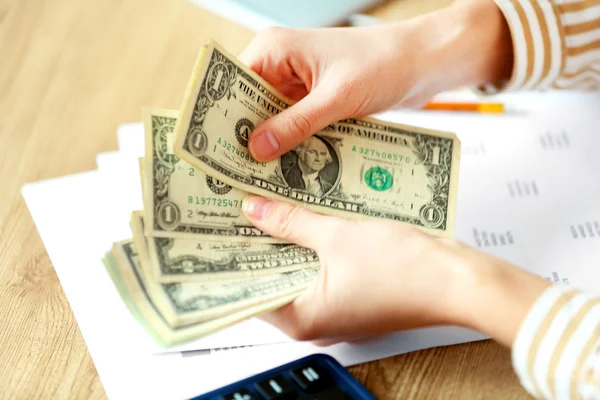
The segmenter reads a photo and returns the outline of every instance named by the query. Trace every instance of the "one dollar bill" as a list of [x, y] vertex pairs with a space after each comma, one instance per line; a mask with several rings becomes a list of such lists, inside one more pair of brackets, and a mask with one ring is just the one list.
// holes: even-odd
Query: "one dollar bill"
[[312, 267], [319, 267], [318, 256], [313, 250], [293, 244], [218, 242], [172, 238], [144, 236], [144, 218], [141, 212], [133, 212], [131, 219], [131, 227], [134, 241], [138, 249], [147, 248], [147, 255], [143, 258], [143, 262], [148, 264], [146, 269], [150, 278], [159, 283], [194, 282], [204, 282], [228, 279], [240, 279], [282, 273]]
[[140, 266], [140, 271], [146, 282], [146, 289], [154, 304], [161, 312], [167, 322], [174, 327], [208, 320], [230, 314], [233, 312], [284, 296], [305, 288], [316, 274], [319, 268], [308, 269], [260, 277], [203, 282], [177, 283], [163, 284], [153, 281], [147, 267], [148, 250], [144, 242], [130, 243], [128, 256], [130, 262], [135, 250], [136, 261]]
[[145, 146], [145, 157], [142, 176], [144, 192], [145, 228], [146, 235], [156, 237], [183, 238], [191, 239], [236, 241], [249, 242], [251, 238], [253, 243], [262, 242], [274, 243], [281, 241], [267, 235], [255, 227], [246, 219], [241, 210], [242, 200], [248, 194], [203, 173], [178, 157], [173, 153], [174, 129], [177, 119], [178, 111], [152, 108], [144, 110]]
[[[271, 311], [292, 301], [303, 292], [303, 288], [315, 278], [317, 269], [307, 269], [303, 271], [287, 273], [288, 286], [270, 296], [263, 296], [262, 301], [246, 301], [254, 295], [267, 292], [268, 285], [254, 285], [253, 291], [251, 282], [241, 285], [237, 291], [224, 289], [220, 292], [197, 284], [159, 284], [154, 282], [145, 275], [135, 245], [131, 240], [115, 244], [103, 261], [124, 302], [141, 325], [163, 346], [167, 346], [192, 340], [212, 333], [246, 319]], [[197, 317], [215, 308], [227, 309], [229, 311], [211, 319]]]
[[328, 126], [292, 151], [269, 163], [256, 162], [250, 155], [247, 148], [249, 136], [256, 126], [290, 106], [292, 102], [215, 43], [211, 42], [202, 49], [186, 92], [182, 109], [176, 128], [175, 154], [209, 175], [228, 185], [244, 191], [296, 203], [321, 213], [359, 219], [375, 218], [407, 222], [440, 236], [453, 236], [460, 153], [460, 143], [454, 134], [389, 123], [372, 119], [348, 119]]

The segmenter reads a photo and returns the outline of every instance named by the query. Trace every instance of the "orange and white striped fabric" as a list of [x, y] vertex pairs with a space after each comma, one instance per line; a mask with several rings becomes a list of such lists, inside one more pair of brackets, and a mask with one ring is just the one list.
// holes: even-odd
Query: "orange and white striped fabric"
[[514, 66], [511, 80], [498, 87], [489, 86], [481, 89], [485, 92], [492, 93], [498, 89], [505, 90], [532, 90], [547, 89], [600, 90], [600, 0], [495, 0], [507, 20], [512, 37], [514, 53]]
[[[524, 387], [535, 397], [546, 399], [600, 399], [600, 298], [584, 294], [574, 289], [561, 285], [554, 285], [544, 292], [529, 312], [521, 326], [512, 350], [513, 365]], [[513, 72], [509, 81], [481, 88], [484, 92], [491, 93], [501, 90], [532, 90], [549, 89], [600, 90], [600, 0], [495, 0], [507, 20], [513, 42], [514, 58]]]
[[555, 285], [547, 289], [532, 307], [520, 328], [512, 349], [513, 366], [525, 389], [535, 397], [545, 399], [600, 399], [600, 298], [585, 294], [564, 285]]

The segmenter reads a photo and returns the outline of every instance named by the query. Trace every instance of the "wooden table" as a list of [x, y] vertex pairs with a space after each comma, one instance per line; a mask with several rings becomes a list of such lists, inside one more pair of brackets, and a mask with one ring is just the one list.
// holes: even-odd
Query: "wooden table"
[[[178, 107], [199, 46], [212, 37], [234, 52], [240, 52], [253, 36], [250, 31], [215, 16], [183, 0], [0, 0], [0, 311], [0, 398], [13, 399], [89, 399], [105, 398], [105, 394], [80, 332], [47, 254], [20, 194], [23, 183], [94, 169], [96, 153], [117, 149], [115, 130], [120, 123], [140, 121], [140, 106]], [[511, 369], [509, 352], [490, 341], [459, 346], [440, 348], [390, 358], [354, 367], [350, 371], [380, 399], [409, 398], [528, 398]], [[390, 19], [406, 18], [448, 4], [451, 0], [403, 0], [384, 4], [371, 12], [375, 16]]]

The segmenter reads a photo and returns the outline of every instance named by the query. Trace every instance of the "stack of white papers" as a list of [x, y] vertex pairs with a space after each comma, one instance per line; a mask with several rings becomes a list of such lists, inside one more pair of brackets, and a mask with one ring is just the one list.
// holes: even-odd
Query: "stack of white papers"
[[[131, 237], [129, 218], [131, 211], [143, 208], [138, 163], [144, 152], [142, 124], [121, 125], [118, 133], [119, 151], [97, 155], [97, 170], [25, 185], [23, 194], [72, 308], [107, 394], [112, 399], [151, 398], [189, 398], [308, 354], [320, 352], [332, 355], [346, 366], [420, 349], [484, 339], [480, 334], [456, 327], [430, 328], [397, 333], [357, 343], [336, 345], [324, 348], [292, 341], [280, 331], [259, 320], [249, 320], [207, 337], [168, 349], [159, 347], [130, 314], [120, 297], [100, 259], [114, 242]], [[598, 116], [594, 114], [600, 107], [600, 95], [534, 95], [505, 98], [521, 111], [498, 116], [425, 112], [398, 112], [382, 114], [378, 117], [403, 123], [456, 132], [461, 140], [461, 166], [457, 207], [456, 237], [467, 244], [507, 260], [534, 273], [596, 293], [600, 293], [600, 181]]]

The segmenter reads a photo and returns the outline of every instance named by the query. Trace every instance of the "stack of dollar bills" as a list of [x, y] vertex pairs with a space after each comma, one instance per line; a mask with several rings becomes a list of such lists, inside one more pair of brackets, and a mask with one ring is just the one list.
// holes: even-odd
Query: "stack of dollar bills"
[[312, 250], [268, 236], [250, 224], [241, 211], [242, 200], [249, 193], [294, 203], [320, 213], [355, 219], [382, 219], [411, 224], [437, 236], [453, 236], [460, 144], [454, 134], [400, 125], [369, 118], [344, 120], [329, 126], [277, 160], [265, 163], [254, 161], [247, 149], [249, 134], [263, 121], [291, 106], [292, 102], [212, 41], [202, 48], [185, 94], [182, 110], [144, 109], [145, 155], [139, 162], [145, 209], [131, 214], [132, 239], [114, 244], [103, 260], [123, 299], [133, 315], [160, 344], [167, 346], [201, 337], [243, 320], [271, 311], [292, 301], [304, 291], [318, 275], [320, 267], [318, 255]]

